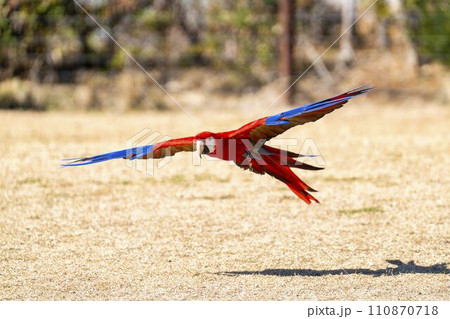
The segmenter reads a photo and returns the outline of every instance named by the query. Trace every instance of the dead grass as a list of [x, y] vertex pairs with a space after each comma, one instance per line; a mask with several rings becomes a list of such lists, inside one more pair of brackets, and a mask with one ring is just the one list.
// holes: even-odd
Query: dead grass
[[368, 213], [376, 213], [383, 212], [383, 210], [381, 207], [377, 206], [374, 206], [370, 207], [366, 207], [354, 209], [347, 209], [339, 210], [339, 213], [344, 214], [349, 214]]
[[[0, 299], [59, 300], [89, 299], [214, 300], [420, 300], [449, 299], [449, 239], [450, 145], [447, 132], [450, 125], [450, 109], [431, 105], [411, 105], [407, 107], [369, 105], [366, 99], [360, 99], [314, 124], [288, 131], [285, 136], [304, 138], [313, 136], [328, 166], [323, 171], [298, 173], [320, 193], [315, 194], [322, 204], [307, 206], [278, 182], [266, 176], [255, 176], [222, 162], [203, 161], [202, 166], [192, 166], [190, 154], [176, 155], [169, 164], [149, 176], [127, 166], [125, 161], [102, 163], [95, 166], [65, 169], [58, 168], [59, 159], [123, 148], [127, 139], [147, 126], [175, 137], [193, 134], [199, 130], [183, 113], [139, 113], [126, 115], [61, 113], [0, 113], [0, 287]], [[259, 110], [242, 108], [242, 112], [204, 112], [196, 115], [206, 131], [232, 128], [254, 119]], [[254, 176], [265, 188], [254, 183]]]

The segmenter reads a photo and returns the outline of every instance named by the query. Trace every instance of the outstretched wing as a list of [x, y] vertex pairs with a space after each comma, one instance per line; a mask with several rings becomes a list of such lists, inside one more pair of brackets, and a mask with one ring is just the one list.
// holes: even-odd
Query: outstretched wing
[[331, 98], [303, 106], [271, 116], [259, 119], [249, 123], [232, 133], [232, 137], [236, 138], [241, 137], [249, 138], [253, 142], [263, 139], [268, 140], [278, 135], [295, 126], [304, 124], [308, 122], [313, 122], [336, 109], [340, 108], [353, 97], [364, 94], [372, 88], [365, 85]]
[[119, 158], [132, 160], [137, 159], [160, 158], [168, 156], [172, 156], [177, 153], [183, 151], [193, 152], [195, 147], [194, 142], [194, 137], [185, 137], [187, 138], [174, 139], [150, 145], [140, 146], [103, 154], [93, 156], [70, 159], [67, 159], [68, 163], [61, 164], [62, 167], [71, 166], [79, 166], [97, 163], [105, 161]]

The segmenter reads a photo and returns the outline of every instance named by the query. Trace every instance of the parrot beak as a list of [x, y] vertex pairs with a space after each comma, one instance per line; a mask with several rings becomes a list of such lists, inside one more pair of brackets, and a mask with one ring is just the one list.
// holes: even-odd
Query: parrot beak
[[205, 146], [205, 143], [203, 141], [199, 140], [197, 140], [196, 143], [196, 153], [200, 156], [198, 157], [202, 158], [202, 154]]

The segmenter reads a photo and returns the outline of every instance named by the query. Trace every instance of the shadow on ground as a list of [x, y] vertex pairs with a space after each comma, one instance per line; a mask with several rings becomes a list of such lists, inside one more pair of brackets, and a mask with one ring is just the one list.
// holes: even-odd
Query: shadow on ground
[[387, 262], [398, 267], [387, 267], [383, 269], [372, 270], [367, 268], [349, 269], [342, 268], [342, 269], [323, 270], [305, 269], [266, 269], [262, 271], [239, 271], [221, 272], [216, 274], [232, 276], [245, 275], [252, 275], [285, 276], [315, 276], [338, 275], [344, 275], [357, 274], [377, 276], [388, 275], [396, 275], [408, 273], [413, 274], [450, 274], [450, 269], [448, 269], [446, 263], [437, 264], [429, 266], [424, 266], [416, 265], [414, 261], [410, 261], [406, 264], [399, 260], [387, 260]]

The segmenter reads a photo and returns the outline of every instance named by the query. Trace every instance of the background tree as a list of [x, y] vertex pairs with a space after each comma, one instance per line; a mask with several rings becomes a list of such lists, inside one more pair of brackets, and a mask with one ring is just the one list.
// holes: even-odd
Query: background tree
[[293, 58], [294, 34], [295, 29], [294, 24], [295, 0], [279, 0], [279, 23], [280, 27], [279, 48], [280, 55], [279, 58], [279, 74], [282, 84], [283, 91], [288, 90], [284, 93], [283, 97], [286, 103], [291, 103], [294, 95], [294, 86], [289, 88], [292, 83], [293, 65], [294, 67]]

